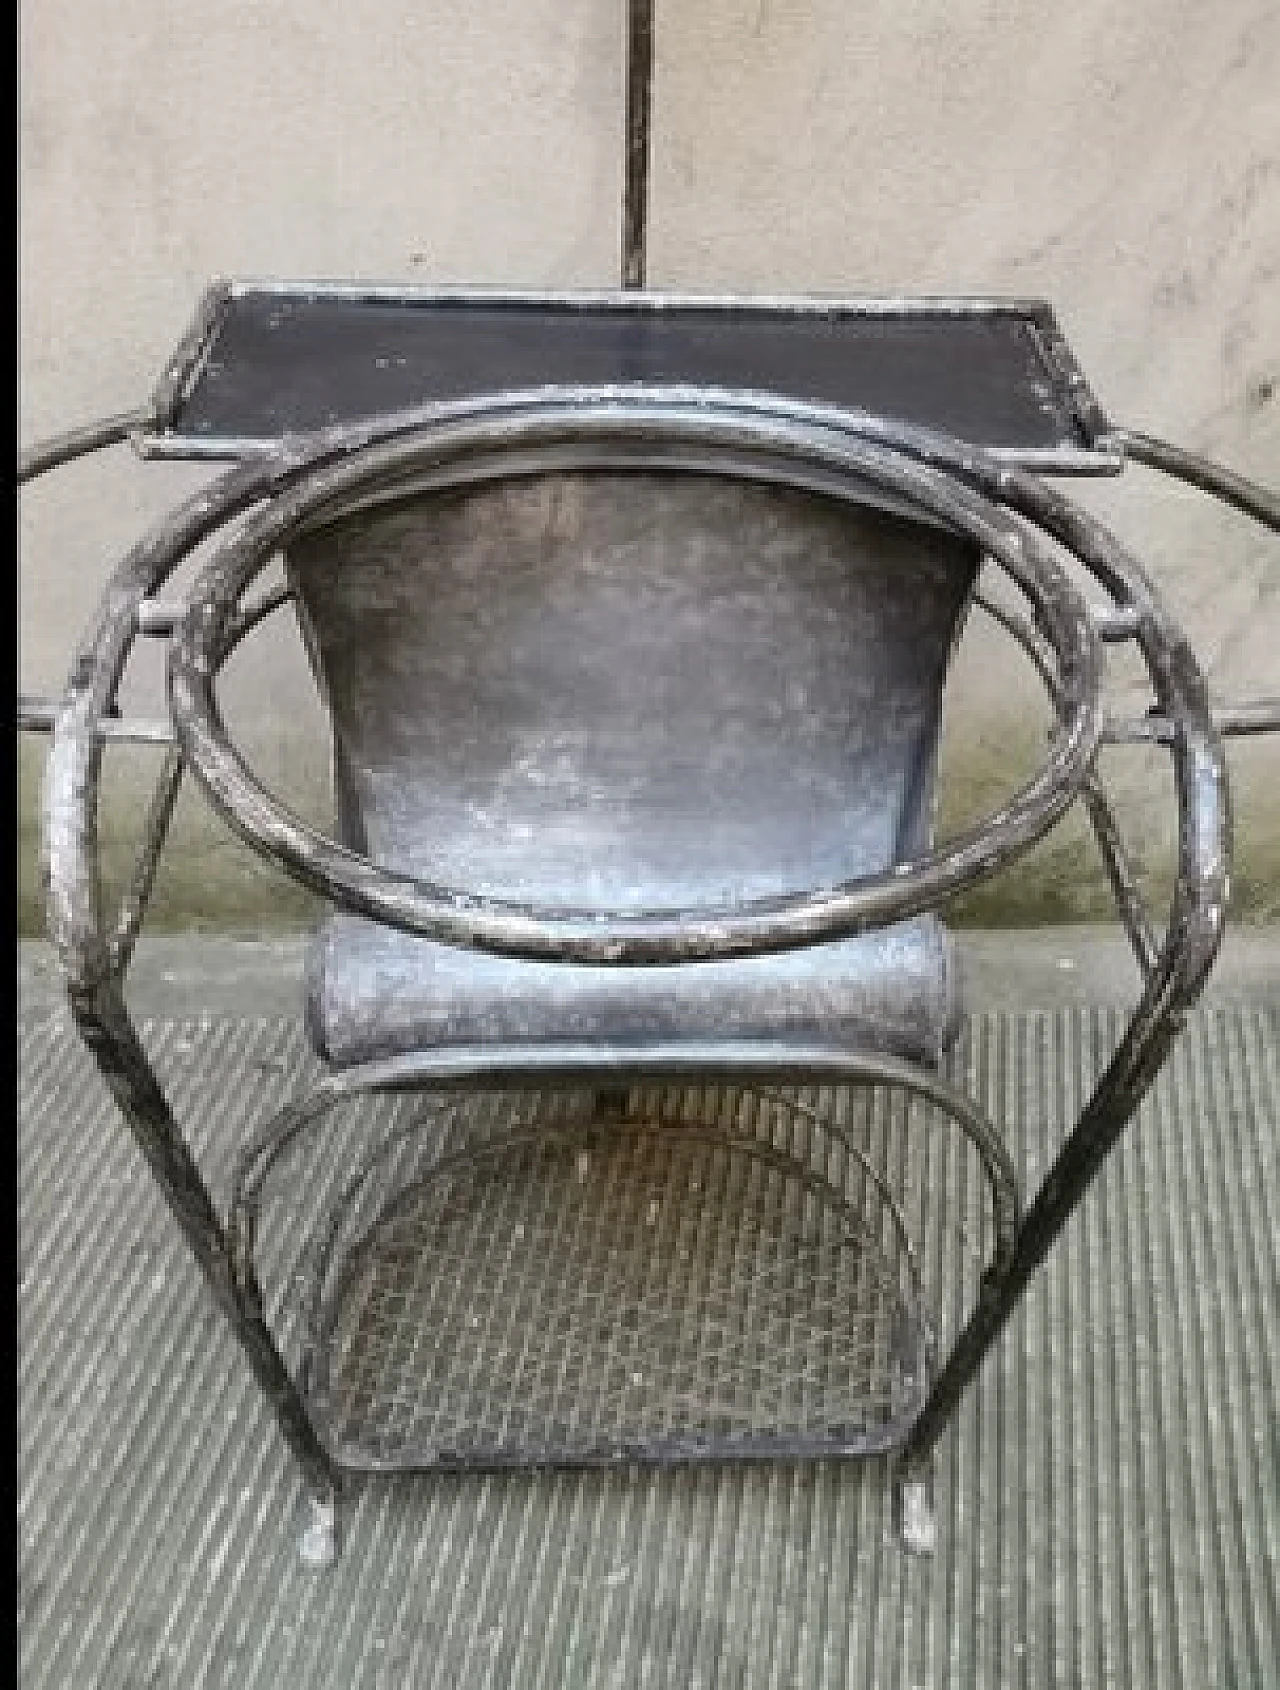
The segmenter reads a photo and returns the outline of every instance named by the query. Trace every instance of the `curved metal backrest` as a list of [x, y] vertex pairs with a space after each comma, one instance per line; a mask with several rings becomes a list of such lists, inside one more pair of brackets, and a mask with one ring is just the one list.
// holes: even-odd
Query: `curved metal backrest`
[[380, 860], [474, 892], [618, 909], [732, 902], [882, 869], [927, 843], [944, 671], [978, 563], [970, 542], [893, 513], [705, 473], [602, 470], [537, 475], [446, 494], [422, 494], [343, 516], [294, 543], [288, 563], [305, 632], [332, 715], [339, 831], [346, 842]]

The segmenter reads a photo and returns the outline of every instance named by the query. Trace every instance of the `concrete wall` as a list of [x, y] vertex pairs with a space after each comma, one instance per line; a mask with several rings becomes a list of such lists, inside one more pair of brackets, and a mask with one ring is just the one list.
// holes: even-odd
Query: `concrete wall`
[[[1050, 297], [1103, 402], [1118, 419], [1165, 434], [1276, 484], [1280, 469], [1280, 13], [1273, 0], [1022, 3], [957, 0], [658, 0], [650, 284], [693, 289], [1034, 293]], [[212, 275], [334, 276], [563, 286], [611, 284], [617, 275], [624, 0], [496, 0], [479, 7], [232, 0], [208, 9], [127, 0], [21, 0], [21, 433], [24, 440], [141, 401]], [[1134, 471], [1119, 484], [1082, 490], [1136, 542], [1162, 581], [1223, 697], [1280, 692], [1280, 555], [1244, 524]], [[55, 691], [111, 558], [201, 474], [188, 467], [141, 465], [122, 452], [68, 471], [27, 493], [22, 510], [21, 679], [24, 690]], [[976, 626], [963, 651], [947, 752], [947, 818], [979, 808], [1007, 784], [1006, 753], [1033, 758], [1040, 730], [1018, 659]], [[325, 750], [307, 679], [294, 647], [277, 633], [244, 658], [239, 697], [254, 761], [306, 811], [325, 813]], [[304, 904], [254, 867], [193, 798], [185, 803], [156, 913], [161, 921], [250, 926], [296, 918]], [[1280, 741], [1233, 751], [1240, 829], [1236, 909], [1254, 918], [1280, 912]], [[1078, 833], [1069, 829], [999, 891], [969, 900], [972, 920], [1029, 920], [1096, 913], [1104, 895]], [[1168, 855], [1168, 777], [1159, 754], [1115, 753], [1108, 762], [1143, 862], [1157, 880]], [[133, 750], [112, 758], [107, 827], [112, 853], [122, 847], [155, 757]], [[23, 745], [24, 912], [32, 917], [35, 791], [43, 741]], [[158, 707], [156, 664], [129, 702]]]

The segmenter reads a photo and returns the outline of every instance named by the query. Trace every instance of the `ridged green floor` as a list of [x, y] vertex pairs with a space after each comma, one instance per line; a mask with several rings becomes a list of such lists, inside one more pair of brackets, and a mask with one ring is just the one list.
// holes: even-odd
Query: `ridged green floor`
[[[1280, 993], [1263, 982], [1197, 1012], [1142, 1114], [1044, 1271], [944, 1444], [939, 1469], [940, 1547], [931, 1563], [904, 1559], [892, 1540], [885, 1466], [840, 1464], [372, 1480], [346, 1515], [344, 1558], [326, 1575], [306, 1571], [296, 1554], [299, 1485], [285, 1452], [66, 1016], [45, 992], [25, 996], [20, 1041], [20, 1643], [25, 1690], [514, 1686], [1081, 1687], [1250, 1690], [1280, 1683], [1280, 1474], [1277, 1449]], [[1111, 1007], [977, 1015], [958, 1057], [963, 1076], [1008, 1129], [1026, 1184], [1031, 1185], [1121, 1023]], [[184, 995], [146, 1031], [183, 1119], [222, 1182], [238, 1135], [275, 1108], [310, 1064], [295, 1025], [273, 1015], [189, 1018]]]

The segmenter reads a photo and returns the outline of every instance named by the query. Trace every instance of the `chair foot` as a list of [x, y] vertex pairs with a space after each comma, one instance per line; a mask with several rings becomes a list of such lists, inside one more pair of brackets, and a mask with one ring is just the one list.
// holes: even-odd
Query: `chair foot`
[[326, 1498], [313, 1497], [308, 1500], [306, 1520], [302, 1534], [299, 1549], [300, 1557], [305, 1565], [318, 1569], [330, 1566], [337, 1560], [339, 1551], [338, 1508], [336, 1497], [331, 1496]]
[[914, 1468], [897, 1476], [895, 1483], [895, 1509], [899, 1534], [903, 1549], [913, 1555], [931, 1556], [936, 1549], [937, 1534], [932, 1465], [922, 1468]]

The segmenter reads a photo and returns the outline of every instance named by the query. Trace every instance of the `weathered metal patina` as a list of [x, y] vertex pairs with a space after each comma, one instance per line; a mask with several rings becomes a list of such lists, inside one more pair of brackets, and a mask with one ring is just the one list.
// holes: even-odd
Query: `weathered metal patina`
[[[1226, 778], [1219, 731], [1266, 731], [1280, 714], [1271, 704], [1240, 707], [1215, 724], [1193, 653], [1140, 566], [1102, 525], [1016, 460], [906, 421], [779, 394], [625, 383], [474, 395], [265, 445], [194, 496], [134, 548], [112, 577], [55, 713], [29, 706], [29, 726], [54, 726], [46, 792], [49, 922], [78, 1024], [276, 1414], [315, 1501], [306, 1553], [332, 1555], [341, 1475], [358, 1467], [897, 1451], [901, 1524], [913, 1548], [931, 1542], [929, 1461], [965, 1387], [1151, 1082], [1217, 954], [1230, 858]], [[558, 1443], [516, 1434], [439, 1446], [441, 1420], [410, 1416], [411, 1434], [351, 1421], [335, 1342], [380, 1239], [402, 1250], [405, 1218], [467, 1203], [508, 1169], [526, 1194], [554, 1204], [632, 1146], [667, 1158], [645, 1178], [687, 1180], [704, 1150], [729, 1188], [775, 1193], [756, 1250], [812, 1251], [813, 1283], [869, 1298], [867, 1396], [836, 1425], [692, 1415], [691, 1430], [602, 1418]], [[246, 1144], [223, 1219], [124, 1006], [124, 981], [185, 767], [243, 838], [338, 906], [318, 940], [308, 1015], [328, 1072]], [[937, 1068], [958, 1011], [937, 907], [1025, 851], [1079, 801], [1091, 820], [1146, 985], [1108, 1068], [1023, 1214], [1001, 1134]], [[715, 1083], [800, 1119], [814, 1107], [777, 1087], [887, 1087], [953, 1124], [977, 1153], [991, 1208], [986, 1263], [969, 1321], [939, 1355], [912, 1268], [914, 1248], [883, 1176], [852, 1146], [860, 1202], [726, 1120], [660, 1101]], [[337, 1105], [404, 1089], [458, 1098], [495, 1092], [512, 1101], [510, 1130], [436, 1162], [355, 1239], [342, 1230], [399, 1145], [369, 1151], [327, 1221], [302, 1366], [288, 1367], [259, 1286], [256, 1245], [264, 1182]], [[981, 824], [938, 846], [930, 832], [943, 677], [957, 628], [972, 604], [1019, 640], [1044, 682], [1058, 722], [1040, 770]], [[295, 601], [334, 727], [337, 839], [324, 839], [263, 792], [228, 739], [216, 699], [218, 669], [262, 618]], [[168, 640], [172, 722], [145, 737], [172, 737], [135, 872], [114, 918], [101, 908], [95, 846], [103, 748], [131, 731], [115, 707], [137, 638]], [[1179, 871], [1163, 923], [1146, 908], [1094, 758], [1099, 744], [1141, 736], [1169, 750], [1179, 805]], [[23, 479], [143, 428], [166, 440], [216, 314], [206, 311], [152, 408], [29, 453]], [[1172, 472], [1280, 531], [1275, 497], [1141, 436], [1105, 430], [1095, 406], [1093, 448]], [[1116, 720], [1103, 701], [1108, 646], [1135, 648], [1150, 680], [1151, 712], [1140, 724]], [[208, 542], [209, 560], [183, 602], [160, 597], [173, 571]], [[979, 558], [998, 563], [1024, 607], [972, 590]], [[283, 548], [289, 583], [254, 598], [255, 579]], [[849, 1149], [836, 1120], [818, 1109], [816, 1126]]]

